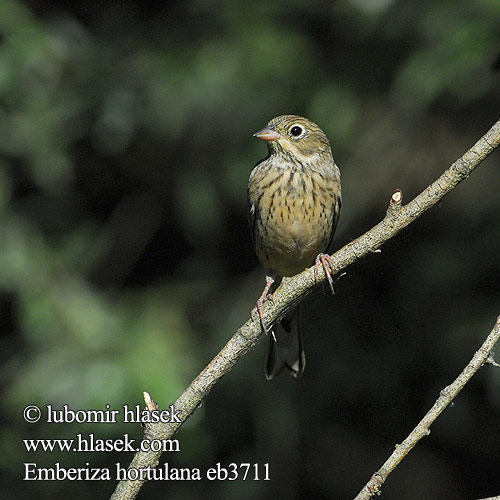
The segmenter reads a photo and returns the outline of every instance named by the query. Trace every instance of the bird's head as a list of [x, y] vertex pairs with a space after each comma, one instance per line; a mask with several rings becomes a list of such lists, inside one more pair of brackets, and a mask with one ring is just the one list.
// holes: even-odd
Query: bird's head
[[330, 145], [328, 139], [324, 133], [316, 124], [305, 118], [295, 115], [282, 115], [271, 120], [266, 127], [254, 134], [254, 136], [267, 142], [270, 154], [284, 155], [308, 162], [314, 161], [318, 156], [331, 155]]

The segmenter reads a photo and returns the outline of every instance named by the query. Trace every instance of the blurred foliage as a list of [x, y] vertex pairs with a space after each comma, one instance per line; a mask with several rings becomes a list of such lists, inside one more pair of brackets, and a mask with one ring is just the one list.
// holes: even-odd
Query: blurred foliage
[[[240, 2], [196, 0], [189, 2], [82, 2], [78, 4], [4, 0], [0, 4], [0, 227], [1, 435], [5, 498], [107, 498], [115, 483], [21, 482], [23, 461], [68, 466], [129, 464], [130, 454], [82, 454], [26, 453], [21, 439], [72, 437], [79, 432], [93, 432], [106, 439], [128, 433], [138, 440], [143, 431], [135, 425], [25, 424], [20, 415], [27, 404], [93, 409], [140, 404], [144, 389], [166, 408], [247, 318], [263, 283], [263, 273], [252, 251], [246, 220], [246, 183], [251, 169], [266, 149], [250, 136], [274, 116], [286, 113], [304, 114], [318, 123], [330, 138], [343, 178], [343, 211], [334, 244], [337, 248], [378, 222], [395, 187], [402, 188], [406, 201], [421, 191], [498, 119], [500, 73], [493, 68], [499, 52], [500, 4], [497, 0], [431, 2], [378, 0]], [[147, 484], [145, 496], [183, 498], [351, 498], [431, 405], [440, 390], [461, 371], [500, 313], [500, 170], [497, 152], [441, 204], [374, 255], [355, 265], [338, 282], [335, 298], [319, 293], [307, 301], [303, 316], [309, 367], [297, 382], [284, 375], [269, 384], [263, 377], [264, 345], [244, 357], [179, 433], [182, 452], [162, 457], [174, 466], [209, 468], [217, 462], [270, 462], [271, 482], [171, 482]], [[499, 493], [500, 371], [485, 366], [383, 489], [389, 498], [479, 498]]]

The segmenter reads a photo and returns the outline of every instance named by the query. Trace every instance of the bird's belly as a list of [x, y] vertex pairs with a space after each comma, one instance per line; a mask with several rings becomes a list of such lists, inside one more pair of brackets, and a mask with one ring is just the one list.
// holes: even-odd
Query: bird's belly
[[314, 263], [315, 257], [320, 253], [326, 251], [331, 237], [336, 199], [336, 192], [333, 185], [328, 189], [314, 189], [316, 184], [307, 178], [305, 184], [297, 187], [290, 188], [290, 182], [265, 193], [260, 200], [256, 232], [256, 241], [257, 251], [262, 262], [266, 268], [281, 276], [291, 276], [296, 274]]
[[270, 223], [267, 229], [273, 245], [263, 245], [264, 255], [263, 262], [265, 267], [273, 271], [282, 276], [293, 276], [307, 267], [313, 264], [315, 257], [320, 253], [326, 250], [329, 240], [329, 231], [325, 231], [325, 228], [313, 223], [301, 223], [295, 220], [287, 224], [283, 225]]

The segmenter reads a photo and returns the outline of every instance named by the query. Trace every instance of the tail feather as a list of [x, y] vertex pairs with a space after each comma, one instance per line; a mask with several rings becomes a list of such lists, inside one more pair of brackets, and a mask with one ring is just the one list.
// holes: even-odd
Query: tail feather
[[265, 375], [268, 380], [272, 379], [276, 376], [286, 367], [294, 377], [298, 377], [303, 373], [305, 366], [305, 357], [299, 325], [299, 306], [287, 313], [280, 323], [274, 326], [274, 331], [269, 333], [269, 344], [265, 370]]

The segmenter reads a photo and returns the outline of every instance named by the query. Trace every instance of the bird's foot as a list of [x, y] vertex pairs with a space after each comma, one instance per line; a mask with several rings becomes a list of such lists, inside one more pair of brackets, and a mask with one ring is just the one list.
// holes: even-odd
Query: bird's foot
[[314, 271], [315, 280], [317, 281], [317, 275], [319, 267], [322, 266], [329, 284], [332, 294], [334, 294], [333, 281], [332, 275], [333, 271], [333, 264], [331, 259], [329, 255], [320, 253], [317, 257], [316, 256]]
[[264, 321], [263, 312], [263, 303], [269, 300], [274, 304], [274, 299], [273, 294], [268, 293], [270, 289], [274, 282], [273, 278], [268, 276], [266, 279], [266, 284], [264, 289], [261, 295], [257, 301], [255, 308], [252, 310], [251, 314], [252, 318], [258, 313], [261, 325], [264, 332], [267, 333], [267, 328]]

